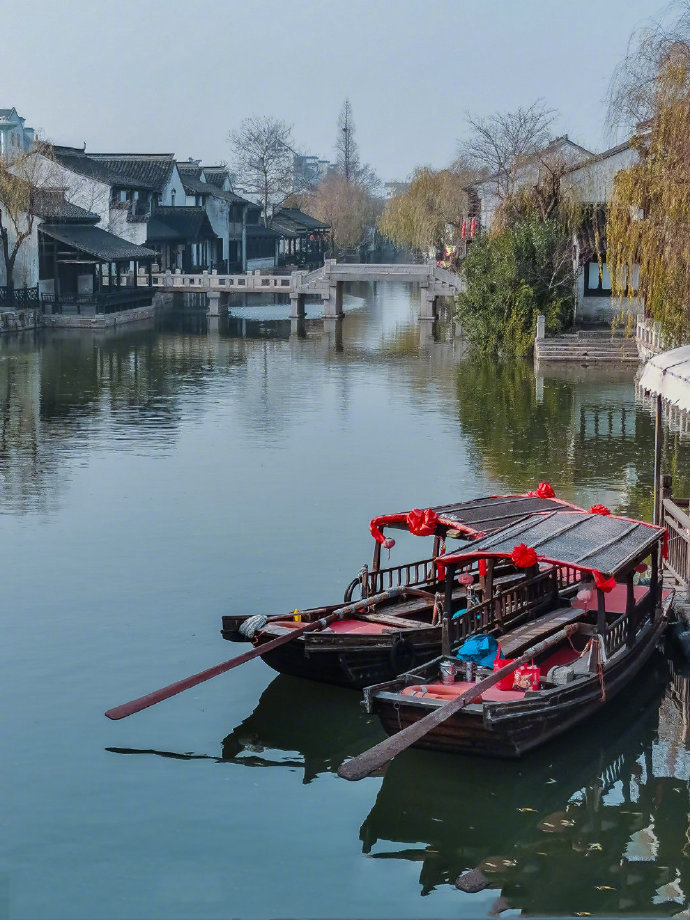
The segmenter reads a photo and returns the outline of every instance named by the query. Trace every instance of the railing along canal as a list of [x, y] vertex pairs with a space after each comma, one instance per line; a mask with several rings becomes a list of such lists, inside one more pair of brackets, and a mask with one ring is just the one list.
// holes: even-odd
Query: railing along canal
[[43, 313], [61, 314], [66, 312], [79, 314], [86, 313], [110, 314], [110, 313], [130, 310], [150, 305], [154, 293], [152, 288], [144, 287], [118, 288], [107, 292], [63, 295], [45, 294], [41, 295], [41, 308]]
[[668, 536], [667, 557], [664, 561], [664, 569], [670, 573], [677, 584], [687, 587], [690, 582], [690, 518], [687, 513], [690, 505], [690, 499], [675, 499], [663, 498], [663, 526], [667, 529]]

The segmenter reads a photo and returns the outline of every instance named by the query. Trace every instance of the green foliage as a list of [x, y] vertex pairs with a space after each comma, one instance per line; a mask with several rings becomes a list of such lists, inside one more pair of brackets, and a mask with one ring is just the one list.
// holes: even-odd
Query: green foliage
[[[690, 336], [690, 158], [688, 148], [690, 122], [690, 50], [673, 46], [660, 66], [654, 81], [654, 116], [646, 131], [632, 141], [639, 154], [638, 162], [617, 174], [606, 227], [607, 257], [611, 272], [614, 295], [644, 297], [645, 313], [660, 323], [664, 337], [670, 346], [686, 341]], [[633, 290], [638, 273], [640, 286]]]
[[466, 291], [458, 297], [458, 316], [466, 336], [475, 348], [482, 353], [524, 355], [530, 352], [535, 336], [537, 315], [545, 314], [547, 334], [557, 334], [571, 322], [574, 302], [574, 281], [570, 249], [570, 237], [559, 220], [544, 220], [529, 214], [501, 228], [497, 233], [484, 236], [473, 242], [463, 266]]

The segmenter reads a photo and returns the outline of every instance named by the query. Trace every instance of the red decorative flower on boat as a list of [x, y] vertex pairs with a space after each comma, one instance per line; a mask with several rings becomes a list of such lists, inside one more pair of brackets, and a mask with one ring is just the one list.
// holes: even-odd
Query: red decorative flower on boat
[[610, 577], [607, 579], [600, 571], [593, 571], [594, 579], [596, 587], [606, 593], [608, 593], [614, 589], [616, 585], [615, 577]]
[[552, 498], [555, 498], [555, 493], [551, 485], [547, 482], [541, 482], [536, 490], [533, 490], [527, 493], [529, 497]]
[[589, 513], [607, 516], [611, 514], [610, 510], [605, 506], [601, 504], [594, 504], [589, 508]]
[[407, 524], [409, 532], [418, 536], [429, 536], [435, 534], [438, 521], [438, 515], [431, 509], [427, 509], [423, 511], [419, 509], [412, 509], [407, 516]]
[[533, 547], [528, 547], [523, 543], [516, 545], [511, 554], [511, 559], [516, 566], [520, 568], [529, 568], [537, 564], [538, 560], [537, 554]]

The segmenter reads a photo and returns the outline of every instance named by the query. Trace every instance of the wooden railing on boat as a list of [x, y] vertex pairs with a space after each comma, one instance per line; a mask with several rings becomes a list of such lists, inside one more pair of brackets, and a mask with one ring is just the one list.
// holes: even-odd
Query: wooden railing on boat
[[429, 583], [434, 581], [436, 577], [436, 569], [435, 558], [409, 563], [368, 572], [368, 595], [373, 595], [394, 587], [415, 586]]
[[480, 604], [469, 607], [462, 613], [451, 620], [451, 640], [455, 642], [477, 633], [503, 631], [508, 627], [517, 625], [521, 620], [526, 620], [543, 602], [545, 606], [556, 601], [559, 591], [560, 577], [556, 568], [550, 568], [536, 576], [512, 586]]

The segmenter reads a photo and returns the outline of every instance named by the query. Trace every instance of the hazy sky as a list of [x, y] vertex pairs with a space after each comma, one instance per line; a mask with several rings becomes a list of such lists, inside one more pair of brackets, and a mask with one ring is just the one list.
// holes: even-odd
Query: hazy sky
[[418, 164], [445, 165], [451, 160], [464, 129], [465, 111], [484, 114], [528, 104], [539, 96], [561, 113], [556, 128], [592, 150], [607, 147], [603, 99], [612, 69], [625, 50], [630, 31], [665, 8], [655, 0], [386, 0], [310, 0], [107, 0], [0, 0], [2, 34], [0, 108], [13, 106], [53, 141], [97, 151], [168, 152], [209, 162], [230, 158], [227, 133], [250, 114], [271, 114], [292, 122], [297, 147], [331, 160], [337, 116], [346, 95], [351, 99], [360, 153], [384, 179], [404, 178]]

